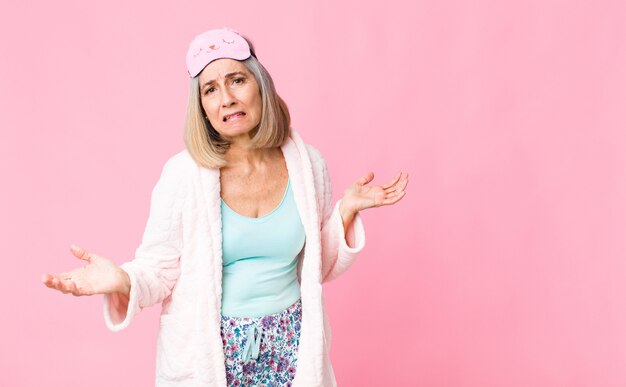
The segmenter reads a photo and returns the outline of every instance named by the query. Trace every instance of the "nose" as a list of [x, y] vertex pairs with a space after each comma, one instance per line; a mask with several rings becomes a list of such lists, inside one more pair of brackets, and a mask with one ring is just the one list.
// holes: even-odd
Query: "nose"
[[222, 93], [222, 107], [228, 107], [234, 104], [235, 103], [235, 99], [231, 92], [228, 88], [224, 88], [224, 90]]

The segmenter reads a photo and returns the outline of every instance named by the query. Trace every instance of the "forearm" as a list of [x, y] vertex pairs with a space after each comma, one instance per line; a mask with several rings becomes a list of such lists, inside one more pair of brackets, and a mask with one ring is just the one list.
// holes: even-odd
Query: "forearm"
[[130, 297], [130, 292], [131, 282], [127, 272], [120, 268], [118, 272], [119, 279], [118, 282], [117, 291], [110, 294], [109, 297], [109, 312], [113, 321], [118, 322], [124, 321], [127, 314]]
[[119, 267], [118, 276], [118, 280], [117, 293], [123, 296], [128, 299], [130, 294], [130, 290], [131, 284], [130, 278], [128, 274], [124, 269], [120, 268]]
[[349, 247], [355, 247], [351, 245], [349, 239], [353, 239], [349, 237], [349, 229], [356, 215], [356, 213], [345, 206], [342, 200], [339, 207], [339, 212], [342, 220], [344, 232], [344, 237]]
[[332, 280], [340, 275], [349, 268], [359, 252], [363, 249], [365, 243], [365, 239], [363, 227], [359, 212], [351, 212], [341, 206], [342, 202], [338, 202], [334, 208], [331, 215], [322, 228], [322, 273], [323, 283]]

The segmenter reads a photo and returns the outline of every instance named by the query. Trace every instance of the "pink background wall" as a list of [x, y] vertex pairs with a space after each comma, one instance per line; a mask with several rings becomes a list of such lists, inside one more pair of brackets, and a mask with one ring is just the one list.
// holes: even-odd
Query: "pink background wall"
[[4, 386], [147, 386], [152, 385], [159, 306], [144, 311], [126, 332], [112, 334], [103, 326], [101, 297], [76, 298], [51, 291], [38, 282], [41, 274], [74, 268], [78, 263], [67, 250], [73, 242], [120, 263], [133, 257], [147, 218], [150, 193], [165, 160], [183, 147], [181, 136], [188, 83], [183, 57], [191, 37], [209, 28], [230, 26], [253, 38], [259, 56], [291, 108], [294, 129], [326, 155], [337, 200], [347, 185], [371, 168], [377, 175], [375, 183], [384, 183], [397, 169], [407, 170], [411, 177], [407, 196], [395, 207], [365, 211], [367, 248], [347, 275], [325, 286], [328, 312], [333, 329], [332, 359], [340, 386], [626, 386], [626, 8], [623, 1], [462, 1], [306, 2], [171, 2], [135, 1], [87, 2], [62, 0], [13, 2], [0, 8], [0, 168], [2, 180], [0, 233], [4, 250], [1, 289], [3, 313], [0, 319], [0, 384]]

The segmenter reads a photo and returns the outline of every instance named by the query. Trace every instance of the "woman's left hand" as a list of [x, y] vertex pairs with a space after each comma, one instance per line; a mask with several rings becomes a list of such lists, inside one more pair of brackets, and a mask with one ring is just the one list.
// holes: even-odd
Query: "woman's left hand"
[[406, 194], [405, 189], [408, 183], [408, 174], [400, 171], [388, 184], [381, 186], [365, 186], [373, 180], [374, 176], [374, 172], [369, 172], [350, 187], [345, 192], [340, 206], [343, 207], [341, 212], [345, 214], [355, 214], [364, 209], [395, 204]]

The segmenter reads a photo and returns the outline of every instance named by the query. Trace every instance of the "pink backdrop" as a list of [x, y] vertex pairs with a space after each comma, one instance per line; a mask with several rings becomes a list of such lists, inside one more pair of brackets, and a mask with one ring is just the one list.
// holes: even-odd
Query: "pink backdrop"
[[38, 282], [42, 273], [66, 270], [78, 264], [67, 249], [72, 242], [120, 262], [132, 258], [147, 218], [150, 192], [166, 159], [183, 148], [181, 136], [188, 82], [183, 59], [191, 37], [211, 27], [230, 26], [253, 38], [258, 53], [291, 109], [294, 129], [326, 155], [337, 200], [347, 185], [371, 168], [377, 175], [374, 183], [383, 183], [400, 168], [411, 173], [407, 196], [394, 207], [365, 211], [367, 246], [354, 267], [342, 278], [325, 286], [328, 313], [333, 329], [332, 359], [340, 386], [622, 386], [626, 385], [626, 9], [623, 1], [459, 1], [393, 0], [378, 2], [193, 2], [118, 1], [114, 2], [40, 1], [4, 3], [0, 12], [1, 228], [3, 256], [0, 379], [2, 386], [152, 386], [159, 306], [144, 311], [125, 332], [114, 334], [104, 328], [101, 297], [76, 298], [51, 291]]

